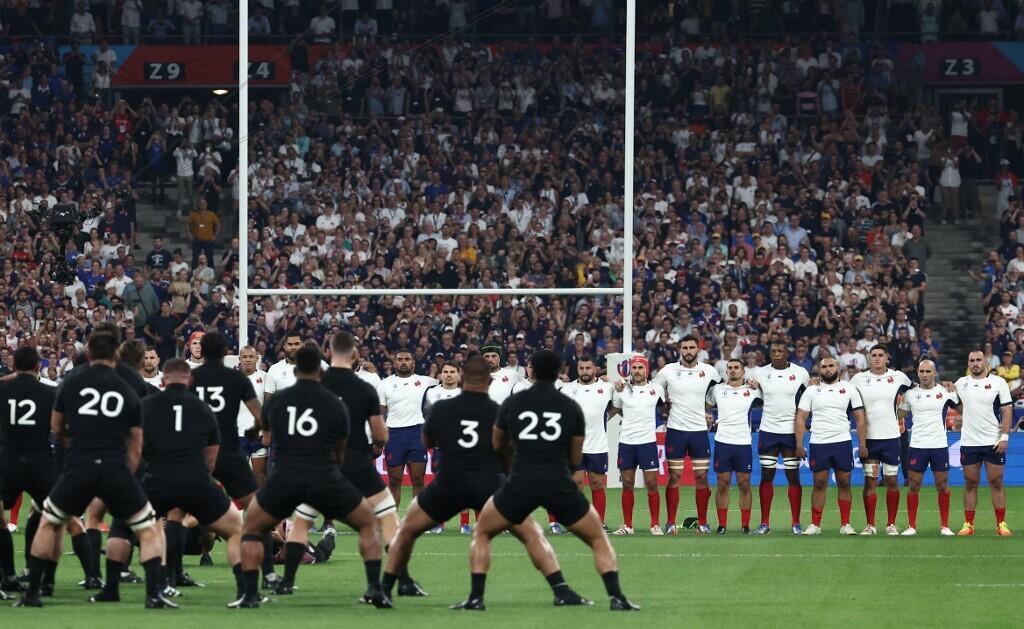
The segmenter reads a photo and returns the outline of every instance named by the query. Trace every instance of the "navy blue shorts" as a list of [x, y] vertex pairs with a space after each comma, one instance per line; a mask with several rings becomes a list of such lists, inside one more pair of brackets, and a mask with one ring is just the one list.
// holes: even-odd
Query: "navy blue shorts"
[[1005, 465], [1005, 454], [998, 454], [992, 446], [960, 446], [960, 461], [962, 466], [978, 464], [983, 462], [998, 465]]
[[788, 451], [795, 451], [796, 446], [795, 435], [791, 433], [789, 434], [776, 433], [761, 431], [758, 438], [758, 450], [759, 454], [767, 454], [771, 455], [783, 450]]
[[619, 444], [618, 459], [618, 470], [634, 470], [638, 468], [645, 471], [655, 470], [659, 470], [659, 458], [656, 442], [644, 444]]
[[666, 432], [665, 442], [666, 458], [670, 460], [680, 460], [688, 456], [692, 459], [709, 459], [711, 455], [709, 435], [707, 431], [682, 431], [669, 428]]
[[828, 471], [830, 469], [846, 472], [852, 471], [854, 464], [852, 445], [852, 441], [843, 441], [838, 443], [810, 444], [809, 465], [812, 472]]
[[[607, 474], [608, 468], [608, 453], [583, 453], [581, 463], [579, 469], [588, 472], [598, 474]], [[620, 444], [620, 451], [622, 446]]]
[[867, 460], [878, 461], [890, 465], [900, 465], [900, 453], [901, 447], [900, 438], [892, 438], [890, 439], [866, 439], [866, 445], [868, 452]]
[[254, 438], [244, 435], [239, 437], [239, 448], [243, 455], [248, 458], [263, 448], [261, 440], [258, 436]]
[[750, 473], [752, 466], [752, 448], [748, 445], [741, 445], [722, 443], [716, 441], [714, 455], [714, 469], [716, 473], [729, 473], [733, 472], [742, 473]]
[[390, 429], [388, 441], [384, 451], [386, 467], [401, 467], [411, 463], [427, 463], [427, 450], [422, 441], [422, 425]]
[[907, 458], [908, 470], [923, 473], [930, 466], [933, 472], [948, 471], [949, 467], [949, 459], [948, 448], [916, 448], [910, 447], [907, 452]]

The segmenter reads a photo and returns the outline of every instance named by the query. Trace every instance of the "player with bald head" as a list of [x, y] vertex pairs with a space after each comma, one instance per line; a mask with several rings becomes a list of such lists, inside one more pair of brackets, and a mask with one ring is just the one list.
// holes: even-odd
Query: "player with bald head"
[[386, 419], [388, 438], [384, 453], [389, 479], [389, 486], [396, 505], [400, 504], [402, 482], [407, 467], [415, 496], [422, 492], [427, 459], [427, 450], [422, 441], [421, 433], [424, 422], [423, 406], [427, 390], [438, 383], [437, 379], [427, 376], [415, 374], [415, 360], [410, 350], [404, 348], [397, 351], [393, 357], [396, 373], [382, 380], [377, 390], [380, 403], [380, 415]]
[[909, 490], [907, 501], [909, 527], [900, 534], [904, 536], [913, 536], [917, 534], [917, 517], [920, 491], [925, 471], [930, 467], [934, 476], [940, 516], [940, 535], [953, 537], [954, 533], [948, 526], [950, 501], [950, 494], [947, 486], [949, 463], [948, 441], [946, 434], [946, 412], [957, 405], [959, 400], [955, 392], [950, 392], [936, 383], [937, 370], [934, 361], [926, 359], [920, 362], [917, 369], [919, 384], [908, 391], [904, 396], [898, 410], [900, 422], [904, 422], [907, 415], [911, 414], [913, 422], [910, 432], [910, 444], [907, 455]]

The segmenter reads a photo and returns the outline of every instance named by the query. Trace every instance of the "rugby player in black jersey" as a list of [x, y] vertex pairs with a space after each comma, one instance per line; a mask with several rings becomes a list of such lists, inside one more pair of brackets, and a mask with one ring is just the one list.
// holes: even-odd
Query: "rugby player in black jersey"
[[573, 480], [572, 473], [581, 463], [585, 426], [584, 413], [575, 401], [556, 390], [554, 385], [563, 361], [551, 350], [540, 350], [530, 357], [535, 383], [529, 390], [511, 395], [501, 406], [492, 436], [493, 448], [512, 462], [510, 480], [484, 505], [470, 546], [471, 590], [468, 598], [452, 609], [484, 610], [484, 592], [487, 572], [490, 566], [492, 539], [510, 526], [527, 520], [538, 507], [544, 508], [593, 550], [596, 566], [603, 579], [614, 612], [639, 609], [623, 595], [619, 585], [616, 555], [603, 529], [601, 521]]
[[391, 603], [380, 587], [381, 547], [376, 528], [376, 519], [368, 501], [342, 474], [340, 469], [349, 432], [349, 415], [345, 403], [320, 383], [320, 352], [316, 347], [304, 346], [295, 353], [296, 384], [274, 394], [263, 410], [261, 418], [262, 428], [270, 432], [275, 445], [275, 471], [253, 499], [247, 511], [242, 544], [244, 595], [237, 607], [258, 608], [261, 601], [258, 591], [258, 569], [263, 559], [263, 537], [279, 522], [288, 517], [303, 503], [327, 517], [341, 519], [358, 531], [360, 552], [364, 559], [370, 602], [380, 608], [391, 607]]
[[[393, 496], [377, 471], [374, 460], [381, 452], [387, 440], [388, 430], [382, 415], [376, 389], [358, 376], [353, 369], [359, 360], [358, 347], [355, 339], [350, 333], [342, 331], [335, 334], [330, 341], [331, 358], [330, 367], [324, 372], [321, 381], [324, 386], [343, 400], [348, 408], [350, 420], [350, 432], [341, 469], [342, 473], [367, 499], [374, 511], [383, 542], [390, 541], [399, 527], [399, 517]], [[295, 521], [288, 534], [284, 555], [285, 563], [284, 577], [275, 589], [276, 594], [292, 594], [296, 573], [306, 549], [310, 527], [319, 514], [307, 505], [301, 505], [296, 511]], [[423, 596], [427, 595], [409, 575], [406, 569], [399, 574], [398, 595], [403, 596]]]
[[[425, 446], [440, 448], [444, 453], [437, 476], [412, 503], [391, 545], [382, 584], [388, 595], [396, 579], [408, 565], [415, 540], [427, 531], [466, 509], [479, 510], [500, 486], [504, 465], [492, 445], [492, 431], [499, 407], [487, 394], [491, 381], [489, 363], [479, 356], [471, 356], [463, 366], [463, 392], [456, 397], [436, 402], [430, 410], [422, 432]], [[554, 593], [555, 605], [583, 605], [592, 603], [581, 597], [565, 583], [553, 550], [535, 520], [527, 518], [520, 524], [511, 526], [510, 530], [526, 547], [535, 567], [545, 575]]]
[[51, 429], [58, 440], [67, 443], [66, 467], [43, 504], [44, 520], [35, 537], [29, 559], [29, 585], [17, 605], [24, 607], [40, 607], [39, 591], [43, 573], [58, 561], [63, 528], [74, 513], [81, 513], [94, 497], [100, 497], [114, 516], [124, 521], [137, 535], [141, 549], [140, 553], [146, 577], [146, 608], [174, 607], [159, 591], [163, 537], [153, 510], [134, 474], [140, 462], [143, 439], [139, 396], [124, 381], [116, 376], [117, 338], [110, 333], [96, 332], [87, 341], [87, 352], [90, 364], [78, 373], [68, 376], [58, 389], [51, 419]]

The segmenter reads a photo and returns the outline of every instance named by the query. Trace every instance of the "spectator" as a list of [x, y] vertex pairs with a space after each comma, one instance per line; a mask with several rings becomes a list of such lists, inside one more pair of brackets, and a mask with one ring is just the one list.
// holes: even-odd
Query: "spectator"
[[144, 328], [151, 317], [158, 314], [160, 309], [160, 301], [152, 284], [146, 280], [142, 273], [136, 273], [130, 284], [124, 289], [123, 298], [125, 308], [132, 314], [135, 329], [138, 336], [143, 337]]
[[212, 260], [215, 242], [221, 227], [220, 221], [216, 214], [208, 209], [205, 199], [200, 198], [197, 203], [196, 208], [189, 216], [188, 225], [193, 244], [192, 268], [196, 270], [200, 255], [204, 255], [206, 260]]
[[122, 40], [125, 45], [138, 45], [140, 41], [143, 7], [141, 0], [124, 0], [121, 10], [121, 18], [120, 22], [122, 31]]
[[335, 33], [336, 25], [334, 19], [328, 14], [327, 5], [321, 5], [318, 15], [312, 18], [309, 24], [309, 30], [314, 43], [332, 43], [335, 39]]
[[80, 0], [77, 4], [77, 11], [71, 16], [70, 25], [70, 32], [73, 39], [79, 43], [91, 44], [97, 29], [94, 17], [88, 10], [88, 3]]
[[204, 8], [202, 0], [182, 0], [179, 5], [179, 13], [181, 17], [183, 41], [183, 45], [199, 45], [202, 38], [202, 25], [204, 12]]
[[177, 201], [180, 214], [184, 216], [193, 211], [196, 202], [194, 184], [194, 162], [198, 156], [198, 154], [188, 139], [184, 139], [181, 144], [174, 150], [173, 154], [176, 161], [177, 193]]
[[153, 43], [163, 44], [167, 43], [176, 29], [174, 24], [165, 14], [163, 9], [157, 8], [155, 14], [146, 27], [146, 31]]

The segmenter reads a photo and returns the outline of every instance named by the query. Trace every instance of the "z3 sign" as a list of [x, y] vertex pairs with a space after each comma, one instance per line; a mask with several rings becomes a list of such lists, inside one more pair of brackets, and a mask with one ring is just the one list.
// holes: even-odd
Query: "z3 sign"
[[972, 78], [980, 75], [980, 62], [978, 58], [940, 58], [940, 65], [942, 76], [947, 77]]

